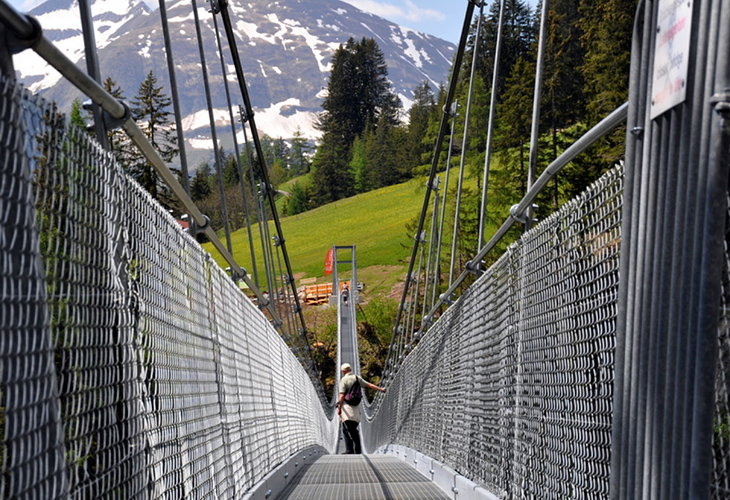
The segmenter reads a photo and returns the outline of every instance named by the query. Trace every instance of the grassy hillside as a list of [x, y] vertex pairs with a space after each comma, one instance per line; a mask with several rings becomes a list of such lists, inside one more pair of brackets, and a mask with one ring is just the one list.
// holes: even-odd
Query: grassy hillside
[[[395, 315], [403, 289], [397, 285], [403, 283], [413, 243], [406, 230], [406, 224], [417, 221], [422, 208], [425, 191], [426, 178], [418, 178], [405, 183], [376, 190], [336, 202], [298, 215], [281, 218], [282, 229], [297, 286], [301, 286], [301, 280], [307, 278], [323, 283], [332, 278], [324, 276], [324, 263], [327, 252], [334, 245], [356, 247], [358, 281], [365, 284], [358, 313], [359, 344], [363, 375], [375, 383], [379, 382], [390, 341]], [[336, 312], [334, 308], [305, 305], [303, 311], [321, 378], [327, 390], [331, 391], [335, 380], [336, 344]], [[252, 274], [252, 269], [247, 231], [245, 228], [232, 234], [233, 253], [238, 263]], [[265, 289], [259, 228], [256, 224], [253, 229], [260, 288]], [[210, 243], [206, 248], [222, 267], [228, 266]], [[349, 265], [339, 265], [339, 276], [346, 279], [350, 277]], [[276, 235], [274, 225], [270, 222], [270, 235]], [[339, 260], [349, 259], [349, 252], [344, 253]], [[450, 194], [449, 204], [453, 207], [455, 197]], [[279, 187], [285, 192], [291, 181]], [[466, 184], [473, 188], [476, 181], [470, 180]], [[450, 174], [456, 179], [457, 168]], [[454, 218], [452, 212], [446, 218]]]
[[[324, 281], [324, 260], [329, 249], [334, 245], [355, 245], [357, 254], [358, 278], [370, 288], [392, 287], [396, 280], [402, 280], [412, 245], [405, 228], [405, 224], [419, 216], [425, 192], [424, 179], [417, 179], [406, 183], [388, 187], [346, 199], [294, 216], [281, 218], [282, 229], [296, 282], [304, 278], [318, 278], [319, 283]], [[252, 268], [246, 229], [242, 229], [232, 234], [233, 254], [237, 261], [251, 273]], [[260, 245], [259, 228], [254, 224], [255, 250], [258, 267], [263, 262]], [[211, 245], [206, 243], [205, 248], [212, 253], [217, 262], [227, 268], [227, 265]], [[274, 224], [270, 222], [270, 233], [275, 234]], [[340, 272], [346, 272], [345, 265]]]

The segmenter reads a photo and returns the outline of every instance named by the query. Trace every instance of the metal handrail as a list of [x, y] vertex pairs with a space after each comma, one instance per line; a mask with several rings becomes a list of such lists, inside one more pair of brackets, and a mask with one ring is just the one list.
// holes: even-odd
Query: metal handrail
[[576, 157], [625, 120], [628, 113], [628, 101], [620, 106], [581, 137], [549, 165], [517, 205], [513, 206], [510, 210], [510, 214], [501, 226], [456, 279], [446, 292], [442, 294], [438, 301], [429, 312], [419, 329], [417, 336], [423, 333], [424, 328], [431, 323], [434, 315], [441, 306], [450, 302], [450, 297], [454, 292], [468, 276], [478, 270], [478, 264], [501, 240], [515, 223], [524, 220], [524, 215], [537, 197], [555, 175]]
[[183, 205], [198, 226], [230, 266], [233, 275], [243, 280], [257, 298], [259, 306], [268, 310], [272, 317], [272, 324], [280, 328], [283, 323], [279, 320], [272, 304], [255, 285], [248, 275], [247, 271], [239, 265], [233, 256], [224, 245], [210, 225], [207, 217], [201, 212], [132, 118], [129, 106], [113, 97], [98, 83], [82, 71], [64, 54], [51, 43], [43, 34], [41, 26], [35, 18], [18, 12], [4, 0], [0, 0], [0, 20], [16, 38], [17, 43], [15, 49], [18, 53], [30, 47], [65, 78], [103, 109], [106, 115], [105, 119], [116, 126], [122, 128]]

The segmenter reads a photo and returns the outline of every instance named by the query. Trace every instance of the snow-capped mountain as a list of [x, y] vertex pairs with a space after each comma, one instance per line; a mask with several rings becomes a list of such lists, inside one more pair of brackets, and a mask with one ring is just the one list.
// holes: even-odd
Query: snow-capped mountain
[[[349, 38], [374, 38], [384, 53], [392, 83], [407, 111], [414, 87], [427, 80], [434, 90], [446, 81], [455, 47], [446, 41], [403, 27], [337, 0], [230, 0], [229, 11], [237, 39], [237, 44], [259, 131], [274, 137], [291, 138], [298, 127], [306, 137], [314, 138], [318, 135], [312, 124], [320, 109], [334, 51]], [[159, 10], [151, 11], [141, 0], [95, 0], [91, 5], [102, 78], [110, 76], [123, 91], [126, 99], [131, 100], [150, 69], [170, 96], [168, 73]], [[167, 3], [167, 12], [186, 139], [191, 147], [211, 149], [210, 129], [191, 0]], [[49, 0], [31, 11], [44, 29], [44, 34], [80, 66], [85, 68], [83, 42], [77, 0]], [[216, 120], [216, 127], [225, 147], [230, 134], [230, 121], [212, 14], [208, 2], [198, 0], [197, 4]], [[56, 101], [62, 110], [68, 110], [74, 97], [85, 98], [34, 54], [26, 51], [14, 57], [15, 68], [24, 85]], [[234, 110], [242, 102], [221, 18], [217, 17]]]

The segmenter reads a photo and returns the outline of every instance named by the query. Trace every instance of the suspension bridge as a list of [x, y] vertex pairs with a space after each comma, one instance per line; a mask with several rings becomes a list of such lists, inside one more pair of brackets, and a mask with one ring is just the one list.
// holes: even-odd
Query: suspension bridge
[[[446, 189], [440, 188], [436, 173], [442, 146], [453, 120], [452, 102], [476, 2], [467, 2], [461, 41], [455, 58], [425, 196], [382, 384], [388, 391], [364, 403], [361, 429], [366, 455], [342, 457], [334, 394], [326, 395], [314, 366], [270, 182], [263, 168], [257, 205], [276, 232], [265, 255], [268, 296], [237, 262], [133, 120], [126, 105], [103, 91], [92, 60], [84, 73], [47, 40], [39, 23], [0, 0], [0, 158], [0, 284], [0, 493], [3, 498], [212, 498], [687, 499], [730, 499], [730, 335], [728, 331], [728, 172], [730, 165], [730, 7], [727, 0], [701, 0], [687, 4], [642, 0], [636, 12], [628, 101], [591, 129], [546, 168], [491, 238], [480, 236], [479, 249], [463, 271], [455, 270], [446, 291], [437, 293], [438, 251], [430, 245]], [[538, 193], [572, 158], [625, 122], [626, 160], [545, 220], [532, 224], [531, 208]], [[91, 98], [100, 142], [72, 125], [48, 102], [15, 83], [11, 56], [32, 49]], [[224, 271], [150, 195], [126, 175], [103, 144], [107, 128], [122, 128], [185, 207], [194, 233], [203, 231], [231, 266]], [[244, 102], [242, 109], [258, 158], [263, 158], [226, 1], [218, 1], [211, 15], [222, 22]], [[359, 367], [353, 288], [347, 304], [337, 296], [339, 361]], [[686, 41], [672, 40], [672, 61], [684, 61], [666, 93], [657, 93], [663, 46], [685, 28]], [[527, 229], [488, 269], [481, 263], [515, 223]], [[257, 297], [256, 305], [239, 291], [238, 282], [243, 280]], [[540, 63], [534, 80], [539, 103]], [[89, 13], [88, 2], [80, 1], [82, 16]]]

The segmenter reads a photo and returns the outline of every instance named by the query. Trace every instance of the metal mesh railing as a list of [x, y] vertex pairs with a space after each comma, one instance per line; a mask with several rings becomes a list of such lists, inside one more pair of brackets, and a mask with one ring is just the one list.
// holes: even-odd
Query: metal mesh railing
[[730, 199], [729, 197], [726, 225], [725, 247], [722, 283], [722, 299], [719, 322], [718, 335], [718, 360], [715, 393], [715, 412], [713, 430], [713, 473], [711, 479], [711, 499], [716, 500], [724, 500], [730, 498]]
[[0, 199], [2, 217], [0, 275], [2, 282], [2, 313], [0, 323], [2, 467], [0, 494], [3, 498], [81, 498], [238, 498], [273, 468], [298, 450], [315, 444], [334, 449], [335, 430], [306, 371], [266, 319], [207, 254], [149, 194], [129, 179], [111, 157], [82, 131], [65, 125], [65, 118], [50, 105], [13, 84], [3, 82]]
[[621, 168], [616, 168], [597, 181], [588, 191], [522, 237], [438, 319], [404, 361], [384, 398], [376, 401], [377, 416], [366, 425], [367, 448], [371, 451], [385, 444], [396, 443], [410, 447], [443, 462], [502, 498], [581, 499], [608, 499], [616, 310], [623, 178]]

